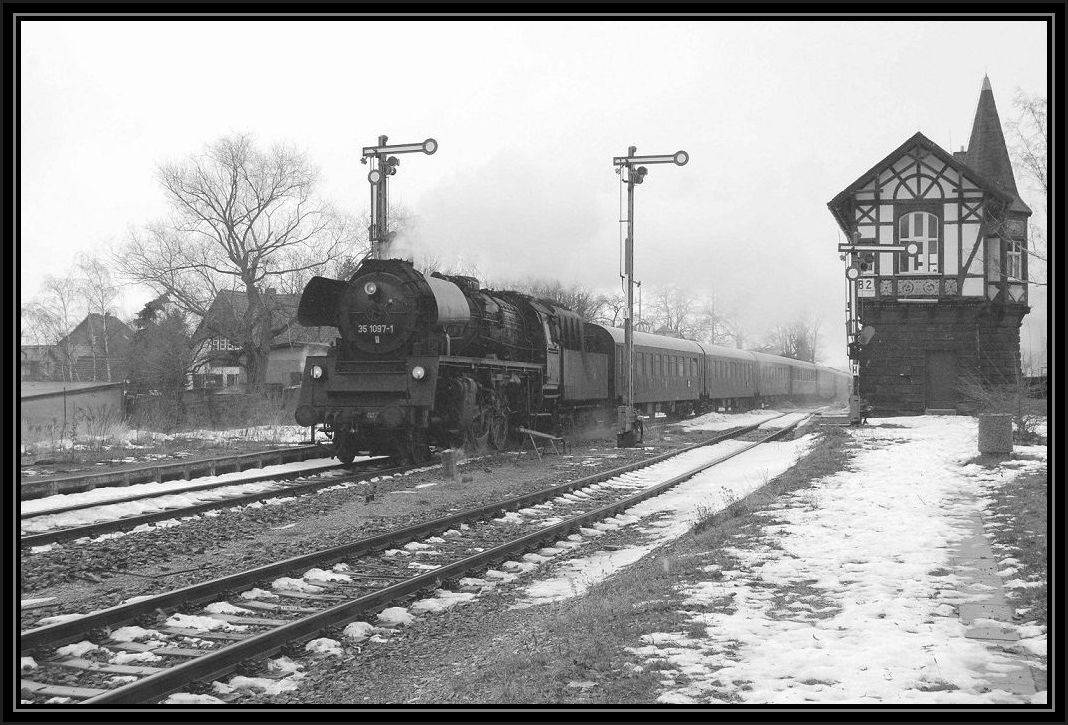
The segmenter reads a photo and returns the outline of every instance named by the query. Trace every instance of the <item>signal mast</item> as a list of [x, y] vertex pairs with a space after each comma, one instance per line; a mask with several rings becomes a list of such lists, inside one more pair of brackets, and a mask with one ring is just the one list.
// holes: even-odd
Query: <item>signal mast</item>
[[363, 147], [362, 152], [361, 164], [367, 164], [371, 158], [371, 169], [367, 176], [371, 189], [371, 220], [369, 225], [370, 259], [382, 259], [383, 249], [388, 249], [388, 245], [396, 233], [388, 231], [388, 178], [396, 173], [400, 162], [398, 158], [389, 154], [421, 152], [431, 156], [438, 150], [438, 142], [431, 137], [420, 143], [387, 145], [388, 137], [380, 134], [377, 146]]
[[633, 342], [634, 308], [633, 250], [634, 238], [634, 186], [643, 182], [648, 170], [643, 164], [673, 163], [681, 167], [689, 161], [689, 153], [681, 150], [671, 155], [636, 156], [636, 146], [629, 146], [627, 156], [613, 158], [613, 163], [622, 183], [627, 184], [627, 216], [625, 220], [627, 226], [624, 269], [627, 282], [627, 315], [625, 326], [626, 386], [624, 405], [617, 409], [618, 418], [617, 447], [631, 447], [640, 442], [642, 430], [634, 405], [634, 355]]

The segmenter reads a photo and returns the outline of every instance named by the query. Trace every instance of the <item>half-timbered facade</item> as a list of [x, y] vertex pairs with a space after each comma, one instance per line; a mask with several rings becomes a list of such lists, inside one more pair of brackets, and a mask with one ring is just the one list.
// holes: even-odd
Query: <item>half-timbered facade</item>
[[1031, 213], [1017, 191], [989, 80], [984, 79], [968, 149], [951, 155], [921, 133], [915, 134], [834, 198], [828, 206], [848, 238], [866, 245], [902, 245], [915, 241], [920, 253], [864, 252], [856, 262], [861, 271], [856, 286], [858, 323], [874, 330], [874, 336], [860, 351], [860, 393], [877, 410], [915, 411], [958, 408], [963, 380], [973, 379], [995, 384], [1014, 382], [1020, 370], [1019, 327], [1027, 311], [1027, 219]]

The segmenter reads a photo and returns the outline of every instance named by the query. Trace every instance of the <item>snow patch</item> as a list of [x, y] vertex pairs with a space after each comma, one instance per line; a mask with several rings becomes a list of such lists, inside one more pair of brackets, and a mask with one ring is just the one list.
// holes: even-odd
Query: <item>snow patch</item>
[[403, 607], [391, 607], [382, 611], [378, 616], [378, 620], [388, 625], [409, 625], [417, 619]]

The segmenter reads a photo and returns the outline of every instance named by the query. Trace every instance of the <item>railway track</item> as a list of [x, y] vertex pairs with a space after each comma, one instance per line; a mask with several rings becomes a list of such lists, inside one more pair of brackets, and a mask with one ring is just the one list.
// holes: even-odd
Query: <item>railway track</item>
[[[567, 537], [663, 492], [703, 470], [786, 433], [801, 423], [799, 419], [752, 442], [733, 441], [725, 452], [712, 447], [767, 424], [772, 418], [685, 448], [605, 472], [485, 506], [128, 603], [21, 633], [20, 650], [36, 662], [33, 679], [22, 679], [24, 697], [66, 697], [87, 704], [151, 703], [194, 682], [212, 679], [246, 661], [269, 656], [288, 644], [308, 639], [324, 629], [349, 622], [364, 614], [517, 556], [539, 563], [575, 545]], [[488, 577], [508, 578], [507, 574], [490, 569]], [[85, 640], [66, 650], [59, 645]]]
[[[378, 475], [400, 475], [413, 467], [383, 467], [389, 458], [374, 458], [348, 465], [332, 464], [312, 471], [304, 470], [286, 474], [265, 475], [241, 480], [206, 483], [154, 493], [147, 493], [98, 502], [80, 504], [20, 514], [20, 524], [24, 527], [33, 525], [34, 520], [71, 512], [134, 502], [150, 501], [183, 494], [196, 493], [263, 482], [277, 482], [281, 484], [266, 489], [216, 498], [198, 504], [165, 507], [155, 511], [77, 526], [24, 534], [20, 536], [20, 548], [41, 546], [53, 543], [103, 535], [165, 520], [194, 516], [207, 511], [233, 506], [239, 506], [274, 498], [294, 496], [329, 487], [361, 480], [371, 473]], [[286, 485], [285, 481], [337, 470], [353, 471], [352, 475], [340, 476]]]
[[232, 453], [203, 458], [184, 459], [176, 462], [150, 464], [141, 466], [124, 466], [69, 475], [28, 477], [20, 480], [19, 491], [20, 500], [25, 501], [60, 494], [83, 492], [102, 487], [122, 487], [144, 483], [186, 479], [202, 476], [241, 471], [273, 465], [302, 461], [319, 457], [332, 457], [332, 451], [324, 444], [315, 443], [244, 453]]

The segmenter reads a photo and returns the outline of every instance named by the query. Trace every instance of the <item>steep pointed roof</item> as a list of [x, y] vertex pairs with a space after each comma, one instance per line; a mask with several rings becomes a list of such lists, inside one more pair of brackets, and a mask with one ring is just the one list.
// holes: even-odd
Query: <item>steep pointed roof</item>
[[1016, 186], [1009, 153], [996, 107], [989, 77], [984, 75], [983, 82], [974, 120], [965, 160], [966, 164], [994, 183], [998, 189], [1011, 195], [1015, 199], [1010, 208], [1014, 211], [1024, 211], [1030, 213], [1030, 209], [1023, 203]]
[[922, 132], [918, 132], [873, 166], [828, 202], [828, 207], [839, 223], [840, 227], [848, 234], [852, 228], [852, 212], [846, 207], [853, 193], [871, 181], [873, 175], [890, 164], [916, 145], [921, 146], [993, 196], [1005, 202], [1017, 203], [1018, 197], [1000, 188], [993, 180], [986, 177], [968, 163], [957, 154], [951, 154], [927, 137]]

